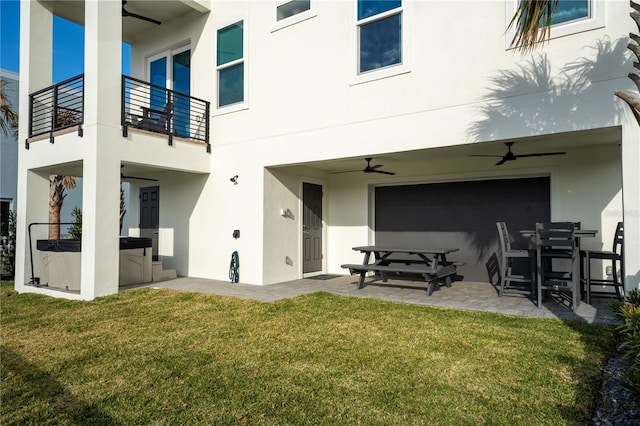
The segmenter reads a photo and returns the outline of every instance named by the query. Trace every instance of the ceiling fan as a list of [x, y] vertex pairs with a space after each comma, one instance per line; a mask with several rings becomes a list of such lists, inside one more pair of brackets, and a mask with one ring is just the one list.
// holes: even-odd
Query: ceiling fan
[[125, 17], [131, 17], [143, 20], [160, 26], [161, 22], [151, 18], [133, 13], [130, 12], [126, 10], [124, 6], [127, 2], [127, 0], [123, 0], [122, 3], [122, 16]]
[[123, 169], [124, 165], [121, 165], [121, 179], [130, 179], [143, 180], [156, 182], [158, 181], [157, 179], [141, 177], [131, 176], [124, 175], [122, 172], [122, 167]]
[[382, 170], [379, 170], [379, 168], [384, 166], [382, 164], [371, 166], [370, 162], [374, 158], [370, 157], [364, 158], [367, 162], [367, 166], [363, 169], [359, 170], [355, 170], [343, 171], [336, 172], [333, 174], [343, 173], [358, 172], [360, 171], [366, 173], [377, 173], [391, 175], [396, 175], [394, 174], [396, 173]]
[[494, 165], [498, 166], [503, 164], [508, 161], [512, 161], [519, 158], [530, 157], [548, 156], [557, 155], [565, 155], [567, 152], [551, 152], [539, 153], [523, 154], [517, 155], [512, 152], [511, 148], [514, 143], [513, 141], [509, 142], [505, 142], [506, 147], [507, 145], [508, 151], [503, 155], [482, 155], [484, 154], [470, 155], [476, 157], [496, 157], [502, 159]]

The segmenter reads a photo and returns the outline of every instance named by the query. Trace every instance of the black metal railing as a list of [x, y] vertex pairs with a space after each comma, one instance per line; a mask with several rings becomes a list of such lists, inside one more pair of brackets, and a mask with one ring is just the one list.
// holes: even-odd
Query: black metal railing
[[33, 93], [29, 97], [29, 138], [45, 134], [49, 134], [53, 142], [53, 132], [72, 127], [78, 126], [80, 130], [84, 120], [84, 75], [82, 74]]
[[128, 128], [136, 128], [167, 135], [171, 146], [175, 137], [204, 142], [210, 153], [209, 129], [210, 102], [200, 99], [131, 77], [122, 75], [122, 82], [121, 123], [123, 128], [123, 136], [126, 137], [128, 133]]

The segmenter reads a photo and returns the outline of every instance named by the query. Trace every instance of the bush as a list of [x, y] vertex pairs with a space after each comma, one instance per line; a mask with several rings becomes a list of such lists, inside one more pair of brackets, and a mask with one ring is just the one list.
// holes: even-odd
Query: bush
[[70, 238], [74, 240], [81, 240], [82, 232], [82, 211], [76, 206], [72, 211], [73, 220], [74, 224], [70, 227], [69, 232]]
[[16, 234], [16, 217], [14, 212], [10, 210], [7, 220], [8, 220], [8, 235], [2, 235], [0, 242], [0, 268], [2, 277], [13, 278], [15, 269], [15, 256]]
[[623, 357], [627, 362], [627, 366], [624, 375], [628, 382], [624, 385], [639, 398], [640, 396], [640, 291], [633, 288], [625, 298], [624, 303], [616, 302], [612, 304], [612, 308], [622, 323], [617, 329], [621, 334], [623, 340], [620, 347], [623, 353]]

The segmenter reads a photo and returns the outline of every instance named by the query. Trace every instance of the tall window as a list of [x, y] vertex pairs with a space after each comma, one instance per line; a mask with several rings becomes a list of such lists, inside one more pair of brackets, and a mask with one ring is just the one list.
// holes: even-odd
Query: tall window
[[242, 102], [245, 100], [244, 85], [244, 34], [243, 20], [217, 30], [217, 58], [216, 63], [217, 67], [218, 87], [218, 107], [222, 107]]
[[358, 55], [358, 72], [362, 73], [402, 63], [402, 0], [358, 0], [357, 7]]

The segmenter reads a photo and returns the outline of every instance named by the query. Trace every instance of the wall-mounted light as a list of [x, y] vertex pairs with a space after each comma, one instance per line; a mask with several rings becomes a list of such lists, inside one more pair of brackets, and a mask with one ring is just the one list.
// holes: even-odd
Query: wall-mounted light
[[238, 175], [236, 175], [232, 177], [231, 176], [230, 180], [233, 184], [237, 184], [238, 179]]
[[290, 209], [286, 208], [282, 208], [284, 209], [280, 209], [280, 215], [285, 218], [288, 218], [293, 219], [294, 217], [293, 213]]

